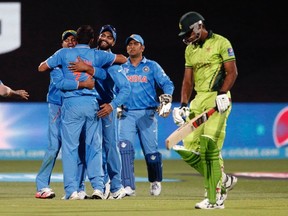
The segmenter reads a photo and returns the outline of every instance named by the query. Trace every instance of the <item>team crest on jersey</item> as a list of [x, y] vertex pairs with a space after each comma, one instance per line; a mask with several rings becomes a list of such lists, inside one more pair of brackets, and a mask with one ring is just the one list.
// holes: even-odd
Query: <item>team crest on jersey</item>
[[143, 67], [142, 71], [145, 72], [149, 72], [150, 70], [151, 69], [147, 66]]
[[123, 68], [123, 73], [126, 74], [129, 72], [129, 68]]
[[228, 48], [227, 52], [228, 50], [228, 56], [234, 56], [234, 52], [232, 48]]

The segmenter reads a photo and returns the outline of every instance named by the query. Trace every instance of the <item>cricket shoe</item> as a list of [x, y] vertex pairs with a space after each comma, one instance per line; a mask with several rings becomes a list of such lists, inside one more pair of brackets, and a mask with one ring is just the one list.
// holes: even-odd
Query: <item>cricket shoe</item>
[[121, 199], [125, 197], [126, 195], [126, 191], [122, 186], [120, 189], [113, 193], [111, 191], [110, 195], [108, 199]]
[[36, 192], [35, 197], [35, 198], [46, 199], [51, 199], [55, 197], [56, 196], [54, 192], [53, 192], [51, 188], [42, 188], [40, 191]]
[[127, 186], [123, 189], [125, 189], [126, 195], [127, 196], [136, 196], [136, 194], [135, 190], [134, 190], [129, 186]]
[[104, 199], [104, 195], [103, 194], [100, 190], [96, 189], [96, 191], [95, 189], [92, 195], [92, 199]]
[[226, 174], [226, 180], [227, 181], [223, 182], [223, 186], [224, 186], [227, 192], [233, 189], [235, 185], [236, 185], [238, 180], [237, 177], [230, 175]]
[[80, 191], [79, 193], [78, 191], [78, 196], [79, 196], [81, 200], [88, 199], [92, 198], [91, 197], [87, 195], [88, 194], [84, 191]]
[[159, 196], [161, 192], [161, 183], [156, 181], [151, 183], [150, 184], [150, 194], [154, 196]]
[[223, 209], [225, 208], [224, 203], [225, 199], [227, 198], [227, 194], [217, 194], [216, 202], [217, 203], [213, 204], [210, 203], [208, 198], [206, 198], [200, 202], [198, 203], [196, 203], [195, 208], [198, 209]]
[[62, 200], [80, 200], [81, 199], [80, 196], [79, 196], [77, 191], [74, 191], [70, 196], [68, 199], [65, 194], [61, 199]]
[[110, 179], [105, 185], [104, 192], [103, 197], [104, 195], [104, 199], [108, 199], [110, 194]]

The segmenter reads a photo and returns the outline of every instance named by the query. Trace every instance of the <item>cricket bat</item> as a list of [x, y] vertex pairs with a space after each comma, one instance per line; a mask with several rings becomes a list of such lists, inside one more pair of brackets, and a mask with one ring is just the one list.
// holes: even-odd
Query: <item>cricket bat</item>
[[170, 134], [168, 138], [165, 140], [166, 148], [169, 150], [175, 145], [181, 141], [192, 132], [201, 125], [207, 121], [212, 114], [216, 111], [217, 111], [217, 107], [215, 107], [205, 111], [199, 115], [190, 120]]

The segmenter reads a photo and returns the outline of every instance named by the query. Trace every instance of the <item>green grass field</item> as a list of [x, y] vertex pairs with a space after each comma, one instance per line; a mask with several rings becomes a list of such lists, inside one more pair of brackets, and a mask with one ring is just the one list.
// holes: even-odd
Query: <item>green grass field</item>
[[[57, 216], [84, 215], [123, 215], [176, 216], [194, 215], [199, 216], [205, 215], [238, 216], [248, 216], [252, 215], [261, 216], [281, 216], [288, 215], [288, 179], [263, 179], [239, 177], [238, 182], [234, 189], [228, 193], [228, 197], [226, 201], [224, 210], [200, 210], [194, 209], [195, 203], [202, 200], [204, 191], [203, 186], [203, 178], [181, 160], [163, 160], [163, 177], [182, 180], [179, 182], [162, 182], [162, 194], [156, 198], [149, 195], [149, 182], [136, 182], [136, 197], [126, 197], [121, 200], [60, 200], [64, 193], [63, 184], [58, 182], [52, 182], [51, 186], [56, 193], [56, 198], [49, 200], [42, 200], [34, 198], [35, 192], [35, 182], [0, 182], [0, 216], [19, 215], [36, 216], [43, 215]], [[226, 160], [225, 167], [226, 173], [243, 172], [288, 172], [288, 160]], [[0, 161], [0, 173], [37, 173], [42, 161]], [[137, 177], [147, 177], [145, 162], [141, 160], [137, 160], [135, 166], [135, 172]], [[61, 161], [57, 161], [54, 171], [56, 173], [62, 172]], [[87, 192], [91, 194], [93, 192], [88, 181], [87, 184]]]

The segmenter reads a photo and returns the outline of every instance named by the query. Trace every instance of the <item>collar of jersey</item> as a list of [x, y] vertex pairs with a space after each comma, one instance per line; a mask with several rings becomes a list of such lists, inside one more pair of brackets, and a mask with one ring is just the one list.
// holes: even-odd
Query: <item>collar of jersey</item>
[[77, 48], [86, 48], [90, 49], [90, 46], [87, 44], [78, 44], [74, 47]]

